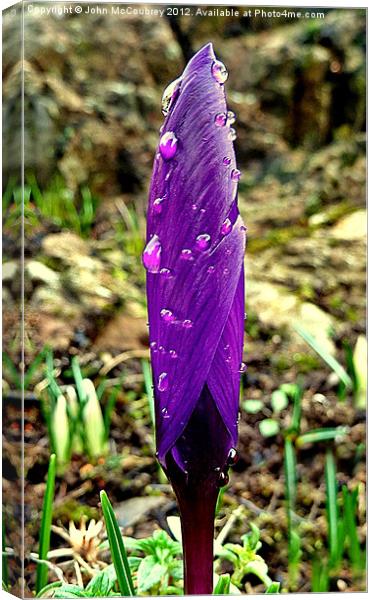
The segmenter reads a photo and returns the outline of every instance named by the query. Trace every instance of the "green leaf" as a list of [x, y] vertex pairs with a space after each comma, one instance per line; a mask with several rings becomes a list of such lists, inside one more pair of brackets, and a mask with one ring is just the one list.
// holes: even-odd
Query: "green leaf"
[[271, 583], [266, 589], [265, 593], [268, 594], [275, 594], [280, 593], [280, 583], [278, 582], [271, 582]]
[[353, 565], [355, 569], [360, 570], [365, 567], [365, 560], [360, 545], [356, 517], [356, 503], [358, 488], [356, 488], [353, 492], [349, 492], [347, 486], [343, 486], [342, 492], [343, 496], [344, 520], [345, 530], [347, 537], [347, 546], [351, 564]]
[[47, 585], [41, 589], [35, 597], [37, 598], [41, 598], [45, 596], [49, 591], [54, 589], [59, 588], [63, 585], [61, 581], [56, 581]]
[[285, 392], [280, 389], [278, 389], [273, 392], [271, 396], [271, 404], [274, 412], [278, 413], [285, 409], [288, 405], [288, 398]]
[[219, 576], [219, 579], [214, 589], [213, 594], [214, 595], [229, 595], [230, 589], [230, 575], [228, 574], [224, 574]]
[[[39, 560], [46, 560], [50, 545], [51, 526], [52, 522], [53, 504], [55, 484], [56, 468], [56, 455], [52, 453], [50, 459], [47, 478], [46, 489], [43, 503], [39, 542]], [[48, 576], [48, 568], [46, 564], [38, 562], [36, 578], [36, 594], [47, 584]]]
[[242, 407], [247, 413], [251, 414], [255, 414], [259, 412], [263, 409], [264, 404], [263, 401], [255, 399], [249, 399], [251, 400], [246, 400], [242, 402]]
[[303, 390], [300, 385], [296, 385], [294, 389], [294, 393], [292, 397], [293, 401], [293, 410], [291, 422], [290, 430], [296, 433], [298, 433], [300, 429], [301, 416], [302, 412], [302, 406], [301, 404], [302, 400]]
[[285, 476], [286, 488], [285, 486], [289, 522], [291, 519], [291, 513], [294, 512], [295, 508], [297, 493], [297, 485], [296, 462], [296, 458], [293, 443], [290, 438], [285, 438]]
[[66, 584], [57, 589], [54, 595], [54, 598], [64, 599], [73, 598], [85, 598], [90, 596], [86, 593], [84, 589], [79, 586], [71, 584]]
[[265, 437], [269, 437], [274, 436], [278, 434], [280, 429], [279, 427], [279, 423], [275, 420], [270, 418], [269, 418], [262, 420], [259, 424], [259, 430], [262, 436]]
[[328, 540], [331, 565], [336, 566], [338, 562], [339, 552], [338, 541], [338, 522], [339, 518], [337, 500], [336, 471], [334, 457], [332, 452], [329, 448], [326, 454], [325, 475], [326, 483], [327, 505], [328, 531]]
[[343, 426], [335, 428], [324, 428], [312, 430], [303, 434], [297, 438], [296, 443], [297, 447], [301, 447], [309, 443], [322, 442], [322, 441], [335, 440], [343, 437], [348, 433], [348, 428]]
[[105, 491], [101, 491], [100, 495], [105, 522], [110, 548], [112, 560], [116, 571], [119, 588], [123, 596], [134, 596], [135, 594], [130, 568], [128, 563], [127, 556], [122, 537], [113, 509]]
[[295, 330], [324, 361], [336, 374], [340, 380], [346, 387], [350, 389], [353, 387], [353, 383], [350, 377], [344, 368], [311, 334], [299, 325], [295, 325]]
[[162, 578], [166, 575], [168, 570], [167, 565], [158, 563], [154, 556], [146, 556], [141, 562], [137, 573], [138, 591], [140, 592], [144, 592], [152, 588], [161, 582]]

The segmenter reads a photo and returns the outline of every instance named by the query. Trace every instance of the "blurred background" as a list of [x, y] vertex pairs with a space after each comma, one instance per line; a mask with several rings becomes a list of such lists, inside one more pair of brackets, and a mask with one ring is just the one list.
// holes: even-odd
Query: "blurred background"
[[[163, 90], [182, 70], [192, 54], [209, 40], [230, 73], [225, 89], [229, 108], [236, 113], [236, 158], [242, 174], [239, 192], [240, 209], [247, 227], [245, 372], [242, 377], [239, 461], [231, 472], [231, 484], [222, 497], [216, 528], [220, 531], [233, 513], [226, 539], [238, 543], [253, 521], [260, 529], [262, 550], [271, 577], [290, 591], [353, 591], [365, 589], [364, 570], [365, 516], [365, 403], [366, 381], [365, 298], [366, 239], [365, 174], [365, 69], [366, 19], [365, 10], [318, 9], [325, 17], [311, 19], [112, 15], [108, 4], [106, 14], [94, 14], [95, 3], [88, 14], [42, 15], [26, 9], [24, 79], [25, 215], [25, 448], [26, 590], [34, 591], [36, 563], [29, 553], [37, 552], [41, 509], [50, 452], [56, 450], [59, 465], [53, 519], [52, 550], [69, 545], [58, 530], [84, 518], [100, 519], [99, 490], [106, 489], [127, 536], [144, 537], [163, 527], [171, 535], [169, 517], [177, 514], [173, 496], [154, 459], [151, 394], [143, 268], [141, 264], [148, 190], [154, 154], [163, 118], [160, 109]], [[16, 548], [16, 518], [13, 509], [15, 477], [20, 474], [19, 448], [22, 425], [20, 417], [20, 254], [21, 195], [19, 142], [21, 109], [19, 19], [8, 11], [3, 22], [3, 200], [4, 497], [6, 547]], [[331, 536], [330, 483], [334, 476], [336, 509], [346, 526], [339, 556]], [[91, 399], [96, 418], [94, 432], [102, 431], [98, 448], [83, 412], [75, 418], [74, 407]], [[263, 582], [248, 572], [234, 581], [243, 593], [264, 591]], [[100, 553], [74, 549], [93, 570]], [[68, 582], [77, 582], [71, 559], [61, 566]], [[232, 564], [221, 559], [220, 572], [233, 572]], [[9, 556], [10, 572], [17, 572], [17, 557]], [[155, 585], [147, 593], [160, 594], [163, 590]], [[90, 571], [82, 567], [83, 584]], [[289, 456], [295, 460], [289, 476]], [[305, 435], [316, 430], [316, 438]]]

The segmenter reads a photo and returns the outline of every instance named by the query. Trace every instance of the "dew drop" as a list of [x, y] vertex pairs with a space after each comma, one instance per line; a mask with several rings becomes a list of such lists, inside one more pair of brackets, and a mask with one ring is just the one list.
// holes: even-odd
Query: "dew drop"
[[234, 181], [239, 181], [239, 180], [241, 176], [241, 172], [237, 169], [233, 169], [231, 172], [231, 179]]
[[169, 354], [172, 359], [174, 359], [178, 358], [177, 352], [174, 349], [170, 349], [172, 350], [169, 350]]
[[236, 130], [235, 129], [231, 127], [228, 134], [228, 138], [231, 142], [232, 141], [236, 140], [237, 136]]
[[223, 271], [224, 276], [225, 275], [228, 275], [229, 273], [228, 267], [227, 269], [226, 267]]
[[211, 238], [209, 234], [201, 234], [197, 236], [196, 241], [196, 246], [198, 250], [203, 251], [207, 250], [209, 247], [211, 242]]
[[170, 418], [170, 414], [169, 416], [168, 411], [166, 407], [164, 407], [161, 411], [161, 413], [164, 419], [166, 419]]
[[163, 198], [156, 198], [153, 203], [153, 208], [155, 213], [160, 214], [162, 210], [162, 208]]
[[231, 448], [229, 451], [227, 461], [228, 466], [232, 466], [236, 464], [238, 462], [239, 456], [237, 451], [235, 448]]
[[160, 268], [162, 247], [158, 235], [153, 235], [146, 246], [143, 252], [142, 258], [144, 266], [148, 272], [153, 273], [158, 273]]
[[228, 218], [227, 217], [224, 221], [220, 231], [222, 235], [228, 235], [232, 230], [232, 223], [230, 219]]
[[157, 343], [156, 341], [152, 341], [150, 344], [150, 348], [155, 352], [157, 351]]
[[207, 272], [209, 273], [213, 273], [215, 270], [215, 266], [212, 265], [208, 267]]
[[171, 82], [165, 89], [162, 98], [162, 112], [165, 117], [169, 114], [171, 108], [179, 94], [181, 82], [181, 78], [177, 78], [177, 79]]
[[221, 471], [218, 477], [218, 487], [222, 487], [226, 486], [229, 482], [229, 476], [227, 472], [225, 472]]
[[224, 84], [226, 81], [228, 77], [228, 72], [224, 64], [220, 61], [215, 60], [212, 65], [211, 70], [213, 78], [220, 84]]
[[191, 328], [192, 326], [193, 328], [193, 322], [190, 320], [189, 319], [185, 319], [182, 324], [183, 327], [187, 329]]
[[242, 362], [240, 365], [239, 371], [240, 373], [244, 373], [247, 369], [247, 365], [246, 364]]
[[231, 158], [227, 156], [223, 158], [223, 164], [227, 166], [229, 166], [231, 163]]
[[160, 271], [160, 275], [166, 279], [171, 279], [172, 277], [172, 273], [170, 269], [168, 268], [162, 268]]
[[235, 123], [236, 119], [236, 116], [234, 112], [230, 110], [227, 113], [227, 120], [228, 124], [232, 124]]
[[168, 323], [175, 321], [175, 317], [172, 311], [164, 308], [160, 311], [160, 315], [163, 320]]
[[181, 259], [188, 261], [192, 261], [193, 259], [193, 254], [191, 250], [189, 249], [183, 249], [180, 255]]
[[193, 204], [191, 207], [193, 211], [196, 211], [198, 208], [196, 204]]
[[157, 386], [159, 391], [163, 392], [167, 390], [168, 388], [168, 375], [166, 372], [162, 372], [159, 377], [158, 380], [158, 384]]
[[163, 354], [166, 352], [164, 347], [162, 346], [163, 345], [159, 346], [159, 352]]
[[160, 152], [164, 160], [169, 160], [173, 158], [176, 154], [178, 141], [176, 136], [171, 130], [163, 134], [160, 140], [159, 147]]
[[201, 214], [205, 214], [206, 213], [206, 209], [205, 208], [201, 208], [200, 211]]
[[226, 125], [227, 119], [227, 115], [224, 113], [217, 113], [214, 120], [216, 126], [219, 127], [223, 127]]

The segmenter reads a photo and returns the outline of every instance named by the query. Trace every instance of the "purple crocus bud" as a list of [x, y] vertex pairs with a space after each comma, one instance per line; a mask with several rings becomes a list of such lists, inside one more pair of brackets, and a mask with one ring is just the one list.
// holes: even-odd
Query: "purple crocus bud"
[[[147, 244], [142, 258], [147, 271], [147, 289], [150, 341], [155, 397], [157, 455], [173, 486], [178, 500], [182, 520], [186, 594], [212, 593], [212, 547], [215, 505], [220, 487], [226, 484], [228, 467], [236, 458], [239, 391], [244, 329], [244, 284], [243, 265], [245, 242], [245, 230], [237, 206], [237, 187], [239, 178], [228, 117], [224, 86], [228, 74], [223, 64], [217, 60], [210, 43], [195, 54], [176, 83], [168, 87], [166, 116], [153, 169], [147, 219]], [[157, 201], [162, 198], [162, 210], [156, 210]]]

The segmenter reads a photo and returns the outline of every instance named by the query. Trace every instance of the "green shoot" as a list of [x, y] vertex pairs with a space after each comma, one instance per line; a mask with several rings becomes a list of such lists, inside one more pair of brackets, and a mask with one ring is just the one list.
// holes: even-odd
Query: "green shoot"
[[336, 374], [346, 389], [353, 389], [353, 383], [350, 377], [344, 368], [322, 345], [307, 331], [299, 325], [294, 327], [297, 332], [308, 344], [324, 361]]
[[229, 574], [219, 575], [219, 579], [215, 587], [213, 593], [215, 595], [229, 595], [230, 589], [230, 576]]
[[335, 567], [338, 565], [340, 553], [339, 552], [338, 525], [339, 516], [338, 514], [337, 495], [336, 474], [336, 470], [334, 458], [332, 450], [328, 449], [326, 454], [325, 473], [326, 484], [327, 504], [328, 534], [328, 538], [330, 561], [331, 566]]
[[110, 549], [113, 563], [116, 571], [119, 588], [122, 595], [127, 596], [134, 596], [135, 594], [131, 573], [123, 540], [113, 509], [105, 491], [101, 491], [100, 495]]
[[[56, 471], [56, 455], [52, 454], [50, 458], [46, 487], [43, 504], [39, 541], [39, 560], [46, 560], [50, 545], [50, 541], [52, 518], [55, 481]], [[38, 563], [36, 578], [36, 594], [47, 584], [48, 574], [48, 569], [46, 563]]]

